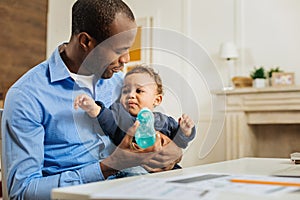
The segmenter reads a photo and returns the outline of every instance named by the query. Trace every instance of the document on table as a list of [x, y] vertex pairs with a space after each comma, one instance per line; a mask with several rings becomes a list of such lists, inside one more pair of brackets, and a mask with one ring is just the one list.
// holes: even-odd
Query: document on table
[[[300, 187], [290, 187], [267, 183], [279, 183], [284, 182], [300, 184], [300, 179], [292, 178], [275, 177], [267, 176], [234, 175], [220, 174], [194, 174], [190, 176], [180, 176], [167, 179], [154, 178], [146, 177], [142, 177], [136, 180], [129, 182], [123, 184], [92, 195], [90, 199], [155, 199], [159, 200], [166, 199], [217, 199], [218, 195], [222, 193], [239, 193], [253, 195], [264, 195], [272, 197], [273, 194], [277, 196], [291, 192], [299, 191]], [[268, 184], [238, 183], [232, 182], [233, 178], [235, 180], [254, 180], [257, 182], [263, 182]]]

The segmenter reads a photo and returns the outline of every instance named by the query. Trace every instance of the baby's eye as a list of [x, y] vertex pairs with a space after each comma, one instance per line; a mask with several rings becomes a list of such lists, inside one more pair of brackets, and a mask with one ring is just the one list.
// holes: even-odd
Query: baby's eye
[[137, 94], [138, 93], [142, 93], [144, 91], [140, 89], [136, 89]]
[[123, 89], [122, 92], [122, 94], [128, 94], [129, 92], [129, 90], [127, 89]]

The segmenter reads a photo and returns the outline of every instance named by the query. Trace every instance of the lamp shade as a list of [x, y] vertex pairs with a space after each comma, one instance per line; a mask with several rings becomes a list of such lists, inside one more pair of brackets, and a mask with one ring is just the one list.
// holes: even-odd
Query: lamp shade
[[220, 56], [221, 58], [230, 59], [238, 58], [239, 55], [238, 54], [237, 49], [234, 43], [230, 42], [225, 42], [227, 43], [222, 43], [220, 49]]

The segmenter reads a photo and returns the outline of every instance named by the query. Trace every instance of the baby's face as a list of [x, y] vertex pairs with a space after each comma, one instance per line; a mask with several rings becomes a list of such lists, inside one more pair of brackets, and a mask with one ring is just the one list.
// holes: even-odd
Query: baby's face
[[145, 107], [150, 108], [148, 109], [153, 110], [155, 106], [159, 105], [160, 104], [162, 99], [162, 95], [161, 94], [157, 94], [157, 86], [154, 80], [149, 74], [145, 73], [135, 73], [133, 74], [129, 74], [131, 75], [125, 77], [120, 100], [121, 103], [124, 107], [131, 115], [136, 116], [141, 109]]

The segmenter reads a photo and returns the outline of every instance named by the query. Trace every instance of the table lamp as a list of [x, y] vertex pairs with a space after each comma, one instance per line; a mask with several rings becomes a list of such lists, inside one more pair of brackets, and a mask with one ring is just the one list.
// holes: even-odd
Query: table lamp
[[228, 85], [224, 88], [225, 90], [232, 89], [233, 89], [233, 87], [232, 78], [233, 78], [235, 74], [234, 65], [234, 60], [238, 58], [239, 55], [238, 54], [237, 49], [234, 43], [230, 42], [224, 42], [226, 43], [222, 43], [220, 49], [220, 56], [222, 59], [226, 59], [226, 60], [228, 67]]

